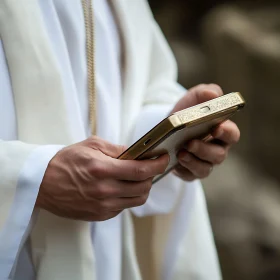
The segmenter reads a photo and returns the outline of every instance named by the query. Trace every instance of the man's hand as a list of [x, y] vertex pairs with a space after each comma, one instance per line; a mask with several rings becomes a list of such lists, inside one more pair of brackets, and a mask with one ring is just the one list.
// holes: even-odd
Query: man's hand
[[58, 216], [74, 219], [92, 221], [99, 221], [109, 219], [117, 215], [124, 209], [142, 205], [146, 202], [152, 185], [152, 181], [153, 177], [164, 172], [168, 164], [169, 159], [167, 154], [155, 160], [147, 160], [139, 161], [114, 159], [124, 151], [124, 147], [111, 144], [97, 137], [92, 137], [84, 141], [60, 150], [50, 162], [42, 182], [36, 204], [37, 207], [44, 209]]
[[[214, 165], [222, 163], [226, 158], [229, 150], [231, 146], [239, 141], [240, 136], [240, 132], [236, 124], [228, 120], [217, 127], [212, 133], [213, 141], [207, 142], [207, 143], [200, 140], [193, 140], [186, 144], [186, 148], [181, 150], [178, 154], [178, 159], [179, 163], [174, 170], [174, 174], [186, 181], [191, 181], [198, 178], [204, 178], [208, 176], [212, 170]], [[223, 95], [223, 91], [218, 85], [212, 84], [206, 85], [202, 84], [190, 89], [188, 92], [175, 106], [172, 113], [187, 108]]]

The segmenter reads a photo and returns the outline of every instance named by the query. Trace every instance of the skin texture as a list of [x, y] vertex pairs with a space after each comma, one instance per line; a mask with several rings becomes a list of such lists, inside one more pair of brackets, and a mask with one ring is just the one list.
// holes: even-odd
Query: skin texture
[[90, 221], [100, 221], [109, 219], [117, 215], [124, 209], [142, 205], [146, 202], [152, 185], [152, 181], [153, 177], [163, 173], [167, 166], [169, 161], [169, 155], [164, 155], [155, 160], [132, 161], [128, 160], [120, 160], [114, 159], [118, 156], [125, 150], [125, 147], [111, 144], [97, 137], [92, 137], [84, 141], [67, 147], [58, 152], [50, 162], [43, 178], [36, 204], [37, 207], [44, 209], [56, 215], [67, 218]]
[[[151, 188], [154, 176], [162, 174], [168, 165], [169, 159], [168, 154], [154, 160], [120, 160], [116, 159], [125, 149], [125, 147], [114, 145], [97, 137], [92, 137], [84, 141], [67, 147], [58, 152], [50, 162], [43, 178], [37, 200], [36, 207], [46, 210], [56, 215], [66, 218], [89, 221], [103, 221], [114, 217], [125, 209], [142, 205], [146, 202]], [[225, 159], [231, 146], [239, 140], [240, 134], [238, 127], [232, 121], [226, 121], [212, 132], [213, 140], [206, 143], [196, 139], [186, 144], [184, 148], [178, 154], [179, 165], [173, 171], [175, 175], [186, 181], [191, 181], [198, 178], [204, 178], [209, 175], [214, 165], [221, 164]], [[188, 92], [175, 106], [171, 113], [181, 110], [222, 95], [222, 89], [214, 84], [202, 85], [191, 88]]]
[[[239, 141], [240, 136], [240, 132], [236, 124], [228, 120], [216, 128], [212, 133], [213, 140], [206, 143], [200, 140], [193, 140], [186, 144], [184, 149], [181, 150], [178, 154], [179, 163], [173, 172], [183, 180], [188, 181], [194, 180], [198, 178], [201, 179], [209, 176], [214, 166], [222, 163], [226, 158], [231, 146]], [[217, 97], [223, 95], [223, 91], [218, 85], [212, 84], [202, 84], [190, 89], [186, 95], [177, 103], [172, 111], [172, 113], [212, 99]]]

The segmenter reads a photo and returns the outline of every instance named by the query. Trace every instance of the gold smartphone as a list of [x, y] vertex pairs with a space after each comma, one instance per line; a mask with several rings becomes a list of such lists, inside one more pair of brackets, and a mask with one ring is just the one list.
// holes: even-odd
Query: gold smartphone
[[175, 167], [177, 163], [177, 152], [189, 141], [193, 139], [200, 139], [207, 141], [213, 128], [228, 119], [245, 105], [245, 101], [240, 93], [234, 92], [222, 96], [175, 113], [166, 118], [158, 124], [130, 147], [122, 154], [117, 158], [126, 160], [156, 158], [166, 153], [169, 153], [170, 157], [169, 165], [164, 173], [154, 178], [153, 183], [159, 180]]

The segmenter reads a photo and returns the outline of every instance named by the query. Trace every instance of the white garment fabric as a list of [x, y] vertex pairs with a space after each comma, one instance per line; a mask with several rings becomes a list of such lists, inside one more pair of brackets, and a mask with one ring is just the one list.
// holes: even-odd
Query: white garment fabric
[[[85, 39], [84, 24], [81, 19], [83, 14], [81, 8], [80, 1], [49, 1], [41, 0], [40, 3], [47, 30], [53, 44], [53, 48], [65, 75], [64, 84], [67, 89], [68, 111], [79, 111], [80, 120], [71, 120], [71, 123], [82, 122], [86, 132], [86, 137], [90, 136], [90, 127], [88, 117], [88, 93], [86, 83], [87, 79], [86, 58], [85, 48], [83, 43]], [[120, 46], [119, 37], [112, 13], [107, 1], [101, 0], [94, 0], [93, 4], [95, 20], [96, 48], [96, 69], [97, 99], [98, 129], [97, 134], [102, 138], [116, 144], [119, 143], [121, 108], [121, 99]], [[94, 223], [92, 232], [94, 245], [97, 253], [97, 269], [98, 279], [121, 279], [121, 214], [115, 218], [98, 224]], [[27, 223], [32, 212], [39, 188], [41, 182], [49, 161], [62, 146], [45, 146], [37, 149], [27, 161], [19, 180], [18, 189], [24, 189], [25, 176], [33, 176], [34, 188], [28, 190], [24, 197], [19, 191], [17, 198], [19, 202], [15, 204], [18, 208], [22, 203], [27, 209], [21, 212], [21, 216], [17, 218]], [[3, 89], [3, 107], [1, 119], [11, 120], [9, 124], [2, 122], [0, 127], [3, 131], [0, 136], [4, 140], [17, 140], [15, 111], [11, 91]], [[22, 275], [30, 275], [30, 265], [22, 265], [23, 271], [17, 271], [18, 278], [23, 280]], [[7, 66], [4, 60], [1, 64], [1, 73], [7, 73]], [[28, 258], [28, 254], [22, 253], [20, 257], [25, 258], [21, 263], [32, 261]], [[69, 19], [77, 19], [76, 26], [69, 26]], [[36, 164], [37, 174], [28, 175], [34, 168]], [[8, 226], [6, 235], [13, 232]], [[104, 261], [109, 269], [103, 269]], [[79, 135], [80, 140], [84, 139], [85, 135]], [[9, 83], [2, 83], [5, 87], [9, 87]], [[75, 33], [75, 28], [82, 31]], [[73, 39], [73, 35], [81, 37]], [[25, 199], [27, 194], [31, 199]], [[2, 58], [4, 57], [2, 48]]]
[[[82, 6], [79, 0], [40, 0], [41, 11], [58, 65], [63, 71], [63, 84], [66, 93], [67, 109], [69, 113], [72, 132], [76, 137], [76, 141], [81, 141], [90, 135], [88, 119], [88, 96], [86, 83], [87, 77], [85, 45], [85, 35]], [[106, 0], [93, 0], [96, 34], [96, 65], [97, 98], [98, 129], [97, 134], [101, 137], [116, 144], [121, 143], [121, 125], [122, 95], [120, 53], [120, 44], [119, 37], [111, 11]], [[19, 177], [14, 205], [10, 214], [12, 218], [0, 234], [0, 240], [5, 240], [9, 237], [14, 241], [7, 244], [15, 244], [13, 248], [5, 246], [4, 242], [0, 242], [0, 275], [13, 266], [13, 261], [17, 253], [17, 243], [21, 246], [25, 244], [19, 244], [21, 236], [28, 233], [28, 227], [33, 226], [29, 222], [40, 184], [49, 161], [62, 146], [40, 146], [27, 159]], [[115, 218], [101, 223], [93, 223], [92, 236], [96, 256], [97, 280], [121, 280], [121, 229], [122, 215]], [[0, 138], [7, 141], [17, 139], [17, 126], [11, 85], [3, 48], [0, 46], [0, 120], [9, 120], [5, 122], [0, 122]], [[146, 205], [132, 210], [139, 216], [160, 213], [168, 213], [172, 208], [181, 191], [176, 181], [173, 188], [163, 187], [171, 184], [156, 184]], [[131, 141], [137, 140], [141, 136], [152, 126], [166, 116], [174, 104], [160, 106], [150, 105], [141, 113], [137, 127]], [[18, 265], [14, 266], [15, 280], [33, 280], [34, 276], [27, 243], [18, 258]], [[175, 261], [178, 245], [181, 240], [173, 238], [170, 243], [174, 253], [168, 254]], [[190, 202], [183, 211], [190, 212], [192, 198], [194, 198], [195, 191], [194, 187], [187, 196]], [[167, 261], [165, 267], [170, 275], [174, 267], [171, 261]], [[23, 184], [33, 182], [33, 187], [26, 188]], [[175, 181], [174, 177], [168, 176], [165, 180]], [[183, 225], [186, 225], [186, 216], [190, 213], [185, 213]], [[20, 228], [22, 233], [17, 232], [16, 228]], [[172, 275], [164, 278], [170, 280]]]

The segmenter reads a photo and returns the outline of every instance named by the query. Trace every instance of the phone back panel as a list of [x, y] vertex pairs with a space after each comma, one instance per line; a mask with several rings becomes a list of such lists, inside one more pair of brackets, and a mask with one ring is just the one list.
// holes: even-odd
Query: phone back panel
[[171, 170], [177, 165], [177, 155], [180, 149], [182, 149], [191, 139], [201, 139], [208, 142], [211, 131], [218, 125], [231, 117], [235, 113], [245, 105], [245, 101], [240, 93], [235, 92], [205, 102], [183, 110], [176, 113], [165, 119], [146, 134], [135, 143], [117, 158], [124, 159], [152, 159], [164, 154], [169, 153], [170, 157], [169, 165], [164, 173], [154, 178], [153, 182], [157, 181], [167, 174]]
[[195, 139], [203, 139], [207, 142], [207, 139], [210, 135], [210, 133], [215, 127], [231, 117], [236, 110], [234, 112], [228, 113], [218, 117], [216, 117], [211, 120], [199, 124], [182, 127], [181, 129], [175, 130], [168, 135], [136, 159], [141, 159], [156, 158], [164, 154], [169, 153], [170, 161], [165, 173], [154, 178], [153, 183], [154, 183], [160, 179], [173, 169], [177, 163], [177, 154], [190, 140]]

